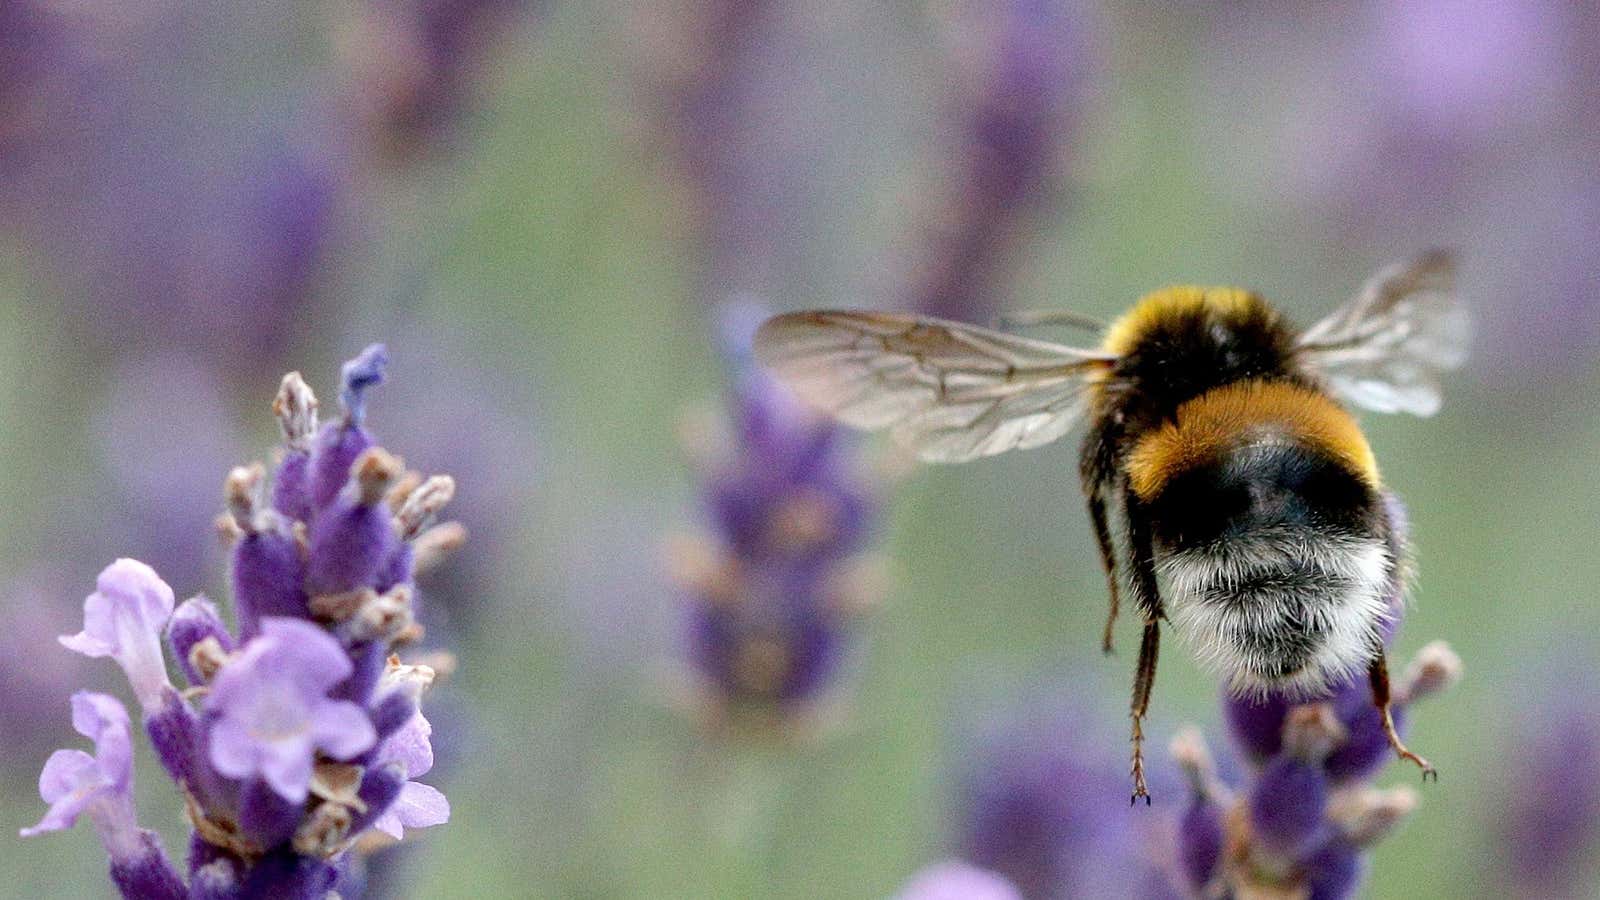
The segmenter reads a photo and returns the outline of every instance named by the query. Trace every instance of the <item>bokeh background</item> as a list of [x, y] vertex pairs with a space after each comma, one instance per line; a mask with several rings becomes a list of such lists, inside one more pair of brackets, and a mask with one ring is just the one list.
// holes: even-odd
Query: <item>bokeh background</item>
[[[706, 528], [693, 449], [739, 369], [725, 305], [910, 307], [986, 323], [1005, 310], [1065, 307], [1107, 320], [1148, 289], [1174, 282], [1239, 284], [1259, 290], [1303, 323], [1344, 299], [1379, 265], [1435, 245], [1455, 246], [1478, 327], [1473, 356], [1435, 419], [1366, 418], [1386, 479], [1410, 504], [1421, 575], [1396, 653], [1444, 637], [1466, 661], [1461, 686], [1415, 713], [1410, 738], [1444, 773], [1406, 825], [1376, 851], [1366, 890], [1374, 898], [1600, 894], [1600, 488], [1600, 6], [1512, 0], [1148, 4], [1078, 0], [852, 3], [427, 0], [334, 3], [0, 0], [0, 717], [0, 819], [12, 830], [37, 820], [36, 771], [52, 748], [78, 745], [65, 713], [73, 689], [122, 690], [115, 672], [62, 650], [99, 567], [123, 554], [151, 562], [180, 593], [222, 592], [222, 554], [211, 527], [225, 471], [275, 442], [268, 404], [282, 371], [298, 367], [327, 399], [339, 361], [374, 339], [390, 344], [393, 378], [372, 397], [372, 427], [414, 465], [455, 474], [470, 547], [423, 586], [431, 644], [455, 651], [460, 669], [431, 698], [440, 760], [432, 779], [451, 796], [455, 816], [385, 862], [385, 896], [888, 897], [932, 861], [961, 855], [973, 785], [1005, 734], [1071, 734], [1090, 771], [1071, 802], [1090, 828], [1121, 834], [1173, 813], [1184, 796], [1164, 745], [1187, 722], [1223, 744], [1215, 686], [1181, 651], [1165, 654], [1151, 714], [1158, 805], [1128, 809], [1121, 771], [1134, 630], [1124, 622], [1119, 656], [1098, 654], [1104, 590], [1067, 443], [962, 467], [904, 470], [875, 442], [849, 449], [871, 473], [875, 508], [867, 541], [888, 577], [873, 610], [850, 625], [850, 661], [831, 676], [825, 734], [714, 732], [684, 701], [684, 537]], [[87, 826], [39, 840], [0, 837], [0, 895], [107, 896], [102, 853]], [[181, 807], [149, 758], [139, 758], [142, 819], [182, 847]], [[1099, 891], [1133, 890], [1144, 874], [1132, 863]]]

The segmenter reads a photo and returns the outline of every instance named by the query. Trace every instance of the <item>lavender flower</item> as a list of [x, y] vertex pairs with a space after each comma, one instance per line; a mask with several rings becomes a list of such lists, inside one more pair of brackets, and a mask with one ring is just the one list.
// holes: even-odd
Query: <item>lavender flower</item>
[[958, 861], [951, 860], [933, 864], [918, 873], [897, 896], [898, 900], [1022, 900], [1022, 894], [1005, 878], [995, 873]]
[[0, 683], [6, 686], [0, 693], [0, 722], [4, 722], [7, 752], [0, 756], [0, 777], [19, 779], [36, 775], [37, 761], [53, 749], [54, 733], [73, 686], [79, 683], [92, 662], [78, 655], [54, 652], [39, 653], [38, 647], [51, 645], [60, 629], [62, 597], [70, 597], [76, 580], [63, 575], [56, 560], [28, 569], [0, 587], [7, 603], [6, 628], [0, 631]]
[[[1503, 788], [1491, 802], [1494, 813], [1489, 829], [1495, 843], [1493, 879], [1505, 896], [1561, 898], [1593, 897], [1600, 885], [1600, 780], [1600, 716], [1588, 703], [1554, 701], [1548, 709], [1543, 703], [1563, 691], [1542, 692], [1537, 714], [1522, 718], [1496, 758], [1501, 761]], [[1594, 684], [1593, 668], [1572, 678], [1568, 685]]]
[[442, 793], [431, 786], [412, 780], [429, 772], [433, 765], [433, 750], [429, 738], [432, 732], [430, 724], [419, 712], [403, 727], [392, 735], [377, 752], [376, 758], [381, 764], [398, 766], [405, 780], [393, 805], [372, 823], [372, 827], [397, 840], [402, 839], [404, 828], [425, 828], [448, 821], [449, 806]]
[[[1234, 789], [1218, 778], [1199, 732], [1185, 732], [1174, 740], [1172, 753], [1190, 778], [1190, 801], [1177, 822], [1177, 857], [1172, 879], [1187, 891], [1202, 896], [1282, 892], [1327, 900], [1353, 895], [1363, 874], [1367, 850], [1395, 827], [1416, 805], [1417, 795], [1411, 788], [1376, 790], [1367, 783], [1392, 755], [1364, 674], [1336, 687], [1326, 698], [1307, 701], [1272, 695], [1256, 700], [1226, 697], [1223, 705], [1235, 746], [1250, 768], [1246, 783]], [[1424, 647], [1394, 689], [1396, 709], [1449, 687], [1460, 675], [1460, 660], [1440, 641]]]
[[61, 637], [61, 645], [91, 658], [112, 657], [124, 671], [142, 706], [148, 710], [158, 707], [164, 690], [170, 688], [161, 649], [161, 630], [173, 612], [174, 598], [172, 590], [150, 567], [136, 560], [120, 559], [102, 572], [97, 581], [97, 590], [84, 601], [84, 629], [75, 635]]
[[111, 861], [111, 879], [126, 897], [153, 898], [180, 898], [188, 896], [181, 879], [167, 859], [158, 835], [136, 825], [133, 797], [132, 747], [129, 714], [119, 701], [109, 695], [80, 691], [72, 696], [72, 719], [75, 730], [94, 741], [95, 755], [65, 748], [52, 754], [41, 773], [39, 783], [40, 796], [51, 806], [38, 825], [20, 830], [23, 838], [71, 828], [82, 814], [88, 814]]
[[[74, 700], [74, 724], [97, 743], [97, 756], [61, 750], [47, 764], [40, 791], [52, 810], [28, 835], [68, 827], [81, 811], [93, 817], [112, 860], [112, 878], [126, 897], [321, 896], [337, 883], [370, 832], [400, 838], [401, 830], [446, 822], [449, 804], [437, 790], [411, 780], [429, 771], [432, 755], [428, 724], [419, 711], [419, 697], [434, 675], [427, 666], [402, 664], [394, 653], [422, 636], [410, 610], [412, 548], [451, 493], [451, 480], [407, 474], [364, 428], [365, 391], [381, 380], [386, 356], [374, 346], [344, 368], [340, 418], [317, 428], [315, 399], [298, 375], [287, 376], [276, 406], [287, 439], [273, 496], [281, 503], [269, 507], [260, 466], [238, 468], [228, 477], [222, 530], [232, 538], [235, 631], [229, 629], [210, 600], [197, 596], [174, 609], [173, 592], [148, 565], [123, 559], [106, 568], [85, 605], [85, 628], [61, 643], [90, 657], [111, 656], [124, 669], [144, 711], [144, 724], [159, 761], [181, 789], [193, 829], [187, 886], [152, 835], [136, 827], [131, 796], [131, 745], [126, 711], [103, 695], [79, 694]], [[161, 649], [163, 637], [191, 687], [182, 694], [169, 682]], [[326, 490], [340, 466], [345, 471], [336, 491]]]
[[80, 691], [72, 697], [73, 724], [76, 731], [95, 742], [94, 757], [78, 750], [57, 750], [48, 760], [40, 777], [40, 793], [51, 807], [39, 824], [22, 830], [23, 837], [70, 828], [81, 813], [91, 809], [101, 833], [114, 832], [120, 835], [131, 827], [134, 819], [132, 793], [132, 748], [128, 713], [119, 701], [107, 695]]
[[1464, 292], [1487, 300], [1477, 312], [1485, 338], [1473, 358], [1502, 396], [1519, 383], [1589, 372], [1600, 344], [1600, 304], [1590, 289], [1600, 274], [1588, 245], [1600, 216], [1600, 188], [1591, 163], [1600, 141], [1597, 44], [1573, 36], [1593, 34], [1600, 21], [1592, 4], [1546, 4], [1535, 0], [1381, 0], [1335, 14], [1319, 4], [1214, 4], [1213, 46], [1198, 56], [1209, 84], [1192, 95], [1212, 105], [1195, 115], [1215, 125], [1200, 135], [1230, 194], [1256, 194], [1259, 202], [1296, 212], [1303, 221], [1290, 228], [1302, 245], [1313, 232], [1318, 243], [1380, 247], [1427, 238], [1457, 245], [1466, 261]]
[[824, 702], [854, 642], [852, 625], [858, 613], [876, 600], [873, 557], [864, 554], [875, 512], [875, 501], [856, 470], [855, 451], [838, 428], [806, 412], [749, 359], [748, 339], [762, 313], [749, 307], [730, 307], [726, 315], [733, 364], [732, 435], [723, 444], [727, 452], [702, 458], [702, 496], [709, 527], [705, 537], [683, 539], [673, 546], [671, 563], [680, 586], [688, 593], [688, 656], [702, 709], [720, 722], [730, 711], [751, 710], [796, 721], [824, 710]]
[[283, 798], [299, 804], [308, 793], [316, 750], [337, 761], [349, 760], [376, 743], [376, 732], [365, 710], [351, 701], [330, 699], [327, 692], [350, 676], [354, 668], [340, 643], [325, 630], [310, 621], [287, 618], [269, 618], [262, 621], [261, 634], [218, 671], [205, 698], [205, 711], [214, 718], [211, 726], [210, 761], [222, 775], [239, 780], [261, 777]]
[[908, 301], [929, 315], [985, 322], [994, 318], [1009, 257], [1022, 229], [1052, 195], [1052, 182], [1061, 169], [1060, 157], [1086, 107], [1096, 65], [1097, 48], [1092, 10], [1076, 0], [993, 0], [980, 6], [984, 18], [972, 31], [986, 39], [974, 55], [973, 80], [956, 112], [958, 160], [949, 180], [953, 186], [944, 209], [933, 216], [922, 265], [917, 266]]
[[460, 123], [490, 51], [528, 8], [528, 0], [409, 0], [399, 3], [363, 3], [360, 8], [359, 39], [350, 44], [350, 65], [354, 74], [349, 98], [372, 156], [387, 164], [407, 164], [429, 155], [447, 141]]
[[1026, 704], [989, 724], [971, 743], [958, 797], [956, 850], [960, 859], [1006, 878], [1024, 898], [1042, 898], [1128, 895], [1128, 888], [1149, 866], [1142, 853], [1141, 820], [1131, 817], [1125, 795], [1126, 764], [1113, 750], [1118, 744], [1101, 733], [1081, 711], [1063, 707], [1059, 701], [1025, 698]]
[[686, 196], [705, 244], [704, 290], [708, 297], [722, 298], [739, 291], [772, 291], [772, 270], [784, 262], [784, 239], [794, 233], [783, 224], [803, 202], [794, 195], [795, 148], [783, 146], [794, 110], [788, 90], [780, 101], [773, 97], [775, 86], [762, 82], [763, 62], [776, 53], [773, 16], [781, 12], [770, 3], [721, 0], [699, 0], [670, 10], [641, 8], [636, 27], [647, 50], [655, 45], [658, 53], [644, 55], [646, 89], [661, 132], [690, 191]]

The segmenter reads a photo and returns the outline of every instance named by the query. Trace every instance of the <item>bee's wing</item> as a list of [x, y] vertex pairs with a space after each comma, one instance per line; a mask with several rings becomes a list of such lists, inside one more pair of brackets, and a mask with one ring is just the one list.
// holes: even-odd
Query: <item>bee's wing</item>
[[1297, 343], [1304, 363], [1327, 381], [1332, 392], [1354, 405], [1378, 412], [1405, 412], [1420, 416], [1434, 415], [1441, 403], [1438, 374], [1462, 364], [1470, 338], [1470, 320], [1454, 289], [1454, 261], [1448, 253], [1435, 251], [1409, 262], [1392, 265], [1378, 272], [1351, 301], [1304, 332]]
[[1104, 355], [973, 326], [910, 315], [868, 312], [814, 311], [780, 315], [764, 323], [755, 336], [756, 356], [803, 399], [852, 426], [872, 430], [887, 429], [926, 462], [962, 462], [1015, 449], [1040, 446], [1066, 434], [1082, 413], [1087, 375], [1112, 361]]

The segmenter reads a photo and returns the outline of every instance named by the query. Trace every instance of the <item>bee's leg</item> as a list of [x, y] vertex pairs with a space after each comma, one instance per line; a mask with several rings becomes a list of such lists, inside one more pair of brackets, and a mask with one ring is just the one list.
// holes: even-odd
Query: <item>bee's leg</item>
[[1424, 782], [1431, 777], [1436, 782], [1438, 778], [1437, 771], [1427, 760], [1408, 749], [1399, 737], [1393, 719], [1391, 708], [1391, 690], [1385, 654], [1381, 646], [1369, 667], [1369, 675], [1375, 704], [1381, 713], [1383, 726], [1389, 743], [1400, 758], [1410, 761], [1421, 768]]
[[1134, 601], [1143, 615], [1144, 627], [1134, 685], [1131, 713], [1132, 721], [1132, 775], [1134, 783], [1133, 802], [1143, 796], [1149, 806], [1150, 800], [1144, 776], [1142, 720], [1147, 713], [1157, 667], [1159, 650], [1160, 620], [1164, 615], [1155, 569], [1153, 538], [1149, 520], [1142, 507], [1131, 498], [1126, 505], [1130, 572], [1129, 583]]
[[1131, 803], [1142, 797], [1150, 804], [1151, 800], [1148, 792], [1144, 773], [1142, 720], [1147, 713], [1158, 661], [1160, 628], [1159, 622], [1151, 620], [1145, 623], [1134, 684], [1131, 709], [1132, 727], [1132, 754], [1131, 771], [1134, 787]]
[[1102, 651], [1108, 655], [1113, 652], [1113, 628], [1118, 617], [1120, 593], [1114, 549], [1108, 521], [1104, 490], [1097, 486], [1089, 489], [1087, 496], [1089, 513], [1107, 582], [1109, 594], [1109, 610], [1103, 635]]

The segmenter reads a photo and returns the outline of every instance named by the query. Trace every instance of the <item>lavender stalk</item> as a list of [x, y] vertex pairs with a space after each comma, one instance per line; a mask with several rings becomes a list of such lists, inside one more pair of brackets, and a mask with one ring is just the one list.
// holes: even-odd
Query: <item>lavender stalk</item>
[[[410, 478], [364, 427], [365, 391], [382, 380], [387, 356], [375, 345], [344, 368], [340, 417], [317, 428], [315, 399], [296, 374], [287, 377], [276, 405], [286, 440], [269, 506], [261, 466], [239, 467], [228, 477], [222, 531], [232, 539], [233, 629], [210, 600], [198, 596], [174, 608], [174, 592], [148, 565], [125, 558], [106, 568], [85, 604], [84, 629], [61, 642], [79, 654], [114, 659], [128, 677], [157, 757], [180, 790], [192, 829], [187, 877], [181, 876], [154, 834], [137, 826], [133, 804], [129, 715], [113, 697], [81, 692], [73, 699], [74, 726], [96, 744], [95, 756], [67, 749], [53, 754], [41, 777], [41, 795], [52, 808], [24, 837], [67, 828], [82, 814], [91, 817], [110, 858], [112, 880], [125, 897], [321, 897], [333, 889], [371, 834], [399, 840], [405, 829], [441, 824], [449, 818], [449, 803], [439, 791], [415, 780], [432, 767], [431, 729], [419, 709], [419, 698], [434, 676], [427, 666], [402, 664], [398, 651], [421, 638], [410, 609], [412, 541], [450, 494], [448, 478]], [[181, 691], [168, 679], [164, 645], [190, 685]], [[411, 486], [410, 497], [390, 493], [397, 483]]]

